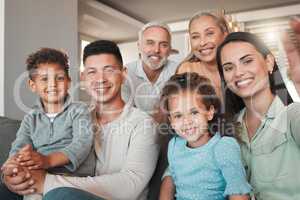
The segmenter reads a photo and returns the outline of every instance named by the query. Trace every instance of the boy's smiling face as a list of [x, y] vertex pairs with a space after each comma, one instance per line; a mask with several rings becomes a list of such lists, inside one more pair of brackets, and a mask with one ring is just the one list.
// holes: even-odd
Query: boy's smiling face
[[45, 106], [50, 104], [54, 104], [63, 105], [65, 97], [66, 97], [70, 84], [70, 79], [63, 69], [59, 64], [53, 63], [42, 63], [44, 64], [39, 64], [37, 69], [35, 69], [32, 80], [30, 78], [29, 83], [29, 85], [30, 89], [40, 97], [44, 105]]

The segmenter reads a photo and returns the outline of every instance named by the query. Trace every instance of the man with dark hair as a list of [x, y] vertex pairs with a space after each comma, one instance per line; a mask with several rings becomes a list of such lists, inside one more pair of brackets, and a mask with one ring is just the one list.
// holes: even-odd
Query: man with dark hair
[[[27, 178], [24, 174], [14, 177], [9, 176], [13, 170], [18, 169], [13, 163], [5, 172], [4, 180], [10, 189], [19, 193], [31, 193], [30, 188], [35, 188], [36, 192], [47, 194], [43, 199], [50, 200], [79, 200], [83, 199], [90, 200], [111, 199], [142, 200], [147, 198], [147, 185], [154, 171], [156, 165], [159, 149], [157, 142], [156, 127], [152, 118], [145, 113], [136, 108], [124, 103], [121, 97], [121, 86], [125, 78], [126, 70], [122, 65], [122, 58], [119, 50], [116, 44], [112, 42], [101, 40], [92, 43], [86, 46], [84, 52], [84, 64], [85, 68], [82, 74], [82, 78], [87, 92], [92, 98], [92, 116], [95, 124], [95, 151], [97, 156], [96, 173], [96, 177], [69, 177], [47, 174], [43, 171], [36, 172], [31, 174], [31, 178]], [[32, 186], [29, 184], [32, 179], [36, 183]]]
[[114, 42], [107, 40], [99, 40], [91, 43], [84, 48], [83, 57], [83, 62], [84, 64], [87, 58], [88, 57], [93, 55], [102, 54], [110, 54], [114, 55], [116, 59], [119, 63], [122, 68], [123, 66], [123, 60], [120, 51], [118, 47]]

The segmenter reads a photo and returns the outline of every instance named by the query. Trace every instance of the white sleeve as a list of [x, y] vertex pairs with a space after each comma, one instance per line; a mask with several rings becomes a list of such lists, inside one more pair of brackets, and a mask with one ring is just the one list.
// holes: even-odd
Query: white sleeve
[[151, 178], [156, 166], [159, 151], [159, 147], [157, 139], [156, 129], [153, 121], [148, 120], [151, 124], [140, 121], [135, 129], [128, 149], [127, 158], [122, 169], [118, 172], [110, 174], [106, 174], [94, 177], [68, 177], [64, 176], [47, 174], [44, 185], [44, 194], [55, 188], [62, 187], [74, 187], [94, 194], [100, 197], [107, 199], [134, 200], [139, 196], [147, 186], [148, 183]]

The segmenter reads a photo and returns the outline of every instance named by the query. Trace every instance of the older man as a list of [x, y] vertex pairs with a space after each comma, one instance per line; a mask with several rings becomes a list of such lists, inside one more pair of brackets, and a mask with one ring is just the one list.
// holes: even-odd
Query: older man
[[139, 32], [138, 46], [140, 55], [140, 59], [126, 65], [128, 69], [128, 76], [122, 91], [122, 96], [125, 101], [132, 101], [135, 106], [145, 111], [151, 115], [155, 115], [155, 106], [158, 101], [160, 92], [164, 84], [175, 72], [178, 64], [168, 59], [171, 51], [171, 34], [169, 28], [166, 24], [156, 22], [152, 22], [145, 25]]

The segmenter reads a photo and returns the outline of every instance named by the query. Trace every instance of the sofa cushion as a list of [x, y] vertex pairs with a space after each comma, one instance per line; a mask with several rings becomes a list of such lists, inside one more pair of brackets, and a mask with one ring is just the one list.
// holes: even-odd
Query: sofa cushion
[[9, 151], [11, 147], [11, 144], [14, 140], [16, 136], [16, 133], [19, 128], [21, 121], [17, 120], [10, 119], [5, 117], [0, 117], [0, 166], [2, 166], [3, 162], [7, 159]]

